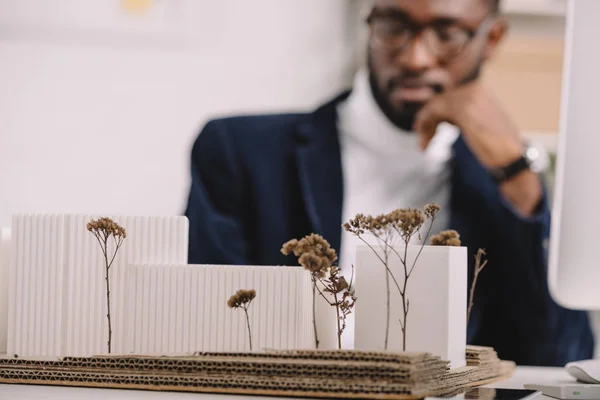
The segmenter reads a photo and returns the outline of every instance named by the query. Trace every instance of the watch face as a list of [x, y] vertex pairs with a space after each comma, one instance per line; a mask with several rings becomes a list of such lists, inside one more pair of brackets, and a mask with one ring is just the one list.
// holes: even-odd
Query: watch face
[[529, 167], [533, 172], [538, 173], [544, 172], [549, 166], [549, 158], [547, 152], [543, 149], [533, 146], [529, 146], [526, 150], [524, 155], [529, 165]]

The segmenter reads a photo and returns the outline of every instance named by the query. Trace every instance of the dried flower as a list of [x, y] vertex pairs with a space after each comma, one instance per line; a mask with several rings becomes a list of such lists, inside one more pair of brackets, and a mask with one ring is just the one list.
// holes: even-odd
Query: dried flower
[[319, 293], [328, 304], [336, 308], [337, 335], [338, 339], [338, 348], [342, 350], [341, 338], [346, 326], [346, 322], [348, 315], [350, 315], [354, 306], [356, 299], [353, 293], [354, 291], [352, 284], [354, 273], [354, 266], [352, 266], [352, 276], [350, 285], [343, 276], [340, 275], [341, 269], [336, 266], [332, 266], [329, 270], [329, 275], [327, 279], [319, 280], [324, 287], [323, 291], [319, 290]]
[[324, 291], [333, 294], [340, 294], [344, 291], [349, 289], [349, 285], [345, 278], [339, 275], [341, 269], [337, 267], [331, 267], [329, 277], [323, 281], [325, 287]]
[[436, 235], [431, 237], [431, 245], [436, 246], [450, 246], [457, 247], [461, 246], [461, 242], [459, 233], [454, 230], [445, 230]]
[[337, 259], [337, 255], [335, 251], [325, 239], [321, 235], [315, 234], [311, 234], [299, 240], [293, 239], [284, 244], [281, 250], [282, 254], [286, 255], [293, 254], [299, 258], [299, 264], [308, 270], [318, 278], [323, 278], [328, 270]]
[[357, 214], [354, 219], [349, 220], [349, 221], [343, 224], [343, 228], [348, 232], [359, 236], [365, 233], [368, 228], [367, 227], [366, 217], [362, 214]]
[[126, 230], [118, 224], [111, 219], [103, 217], [96, 220], [91, 220], [87, 225], [87, 230], [93, 233], [96, 232], [101, 233], [106, 236], [113, 236], [119, 238], [126, 238]]
[[[342, 321], [342, 325], [340, 331], [340, 337], [346, 327], [347, 316], [351, 314], [356, 301], [356, 298], [351, 288], [344, 292], [339, 307], [341, 314], [340, 318]], [[341, 349], [341, 343], [340, 346]]]
[[409, 242], [414, 235], [419, 232], [425, 221], [425, 215], [421, 210], [417, 209], [408, 208], [406, 209], [398, 209], [391, 212], [388, 216], [393, 226], [403, 239], [404, 241]]
[[[359, 213], [352, 219], [342, 225], [345, 230], [357, 237], [372, 250], [382, 263], [386, 270], [386, 296], [387, 313], [384, 345], [384, 349], [387, 349], [389, 336], [390, 310], [390, 277], [399, 289], [399, 284], [389, 269], [388, 265], [388, 261], [392, 251], [394, 238], [397, 232], [394, 223], [395, 213], [386, 214], [382, 214], [376, 217]], [[363, 237], [365, 233], [372, 235], [383, 247], [383, 256], [380, 256], [376, 250]]]
[[[111, 353], [112, 333], [110, 294], [110, 278], [109, 273], [117, 254], [126, 236], [126, 230], [110, 218], [103, 217], [96, 220], [92, 219], [87, 224], [87, 230], [93, 234], [100, 245], [104, 259], [107, 306], [108, 334], [107, 346], [109, 355]], [[109, 257], [109, 238], [112, 237], [114, 244], [114, 251], [111, 257]]]
[[430, 203], [425, 206], [424, 211], [425, 209], [425, 214], [428, 219], [435, 219], [435, 218], [441, 209], [441, 208], [438, 204], [434, 203]]
[[287, 255], [294, 254], [298, 259], [299, 264], [311, 273], [311, 277], [313, 285], [313, 326], [315, 341], [315, 346], [318, 350], [319, 344], [316, 322], [316, 302], [317, 282], [324, 277], [337, 259], [337, 253], [324, 238], [320, 235], [312, 233], [299, 240], [293, 239], [287, 242], [283, 245], [281, 250], [282, 254]]
[[327, 265], [323, 258], [319, 257], [313, 252], [309, 252], [307, 253], [303, 253], [299, 258], [299, 263], [306, 269], [313, 273], [317, 278], [321, 278], [325, 277], [327, 269]]
[[253, 289], [248, 290], [244, 289], [240, 289], [234, 294], [230, 297], [227, 303], [228, 307], [234, 309], [238, 308], [242, 308], [245, 314], [249, 339], [249, 346], [251, 352], [252, 350], [252, 338], [248, 310], [252, 301], [256, 298], [256, 291]]
[[[390, 285], [392, 280], [402, 299], [403, 317], [400, 321], [403, 337], [403, 349], [406, 350], [407, 322], [409, 307], [409, 301], [406, 289], [408, 281], [416, 265], [418, 259], [430, 233], [435, 219], [440, 209], [439, 205], [433, 203], [425, 205], [424, 211], [412, 208], [399, 208], [387, 214], [374, 217], [358, 213], [354, 218], [343, 224], [343, 228], [348, 232], [355, 235], [366, 245], [370, 248], [386, 269], [386, 309], [387, 313], [384, 344], [384, 350], [388, 346], [390, 315]], [[430, 222], [425, 237], [418, 254], [410, 265], [407, 259], [408, 245], [416, 234], [421, 240], [421, 230], [428, 219]], [[397, 255], [403, 267], [404, 281], [402, 287], [389, 267], [389, 256]], [[367, 241], [362, 237], [366, 233], [371, 234], [383, 248], [383, 256]], [[398, 237], [403, 241], [403, 251], [396, 250], [395, 242]]]
[[227, 304], [229, 308], [239, 308], [244, 307], [250, 303], [256, 296], [256, 291], [253, 289], [249, 290], [241, 289], [231, 296], [228, 301]]

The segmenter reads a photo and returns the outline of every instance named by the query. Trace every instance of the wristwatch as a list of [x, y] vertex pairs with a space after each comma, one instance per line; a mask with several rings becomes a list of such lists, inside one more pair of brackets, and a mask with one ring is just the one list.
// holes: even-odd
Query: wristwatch
[[529, 170], [537, 174], [545, 172], [549, 165], [549, 157], [545, 149], [526, 143], [524, 152], [518, 159], [503, 167], [491, 169], [489, 171], [494, 181], [499, 184], [512, 178], [525, 170]]

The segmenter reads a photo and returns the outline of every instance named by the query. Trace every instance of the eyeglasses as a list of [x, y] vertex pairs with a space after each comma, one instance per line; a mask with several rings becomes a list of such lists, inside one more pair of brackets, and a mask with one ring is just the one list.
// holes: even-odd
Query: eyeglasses
[[435, 56], [441, 61], [446, 62], [450, 61], [462, 53], [471, 41], [490, 24], [493, 18], [489, 17], [481, 23], [477, 29], [473, 30], [453, 22], [438, 22], [428, 25], [421, 25], [414, 22], [404, 16], [392, 14], [379, 14], [375, 11], [367, 18], [372, 34], [371, 46], [390, 52], [401, 52], [410, 41], [421, 32], [424, 43]]

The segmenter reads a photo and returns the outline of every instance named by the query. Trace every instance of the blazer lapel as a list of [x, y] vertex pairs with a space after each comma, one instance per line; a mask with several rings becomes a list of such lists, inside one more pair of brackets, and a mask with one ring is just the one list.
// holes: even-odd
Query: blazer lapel
[[306, 121], [298, 126], [296, 138], [296, 156], [299, 180], [306, 209], [314, 232], [322, 235], [339, 254], [342, 232], [343, 176], [339, 141], [336, 123], [336, 107], [339, 102], [347, 97], [348, 93], [344, 93], [334, 100], [318, 109], [315, 113], [309, 115]]

